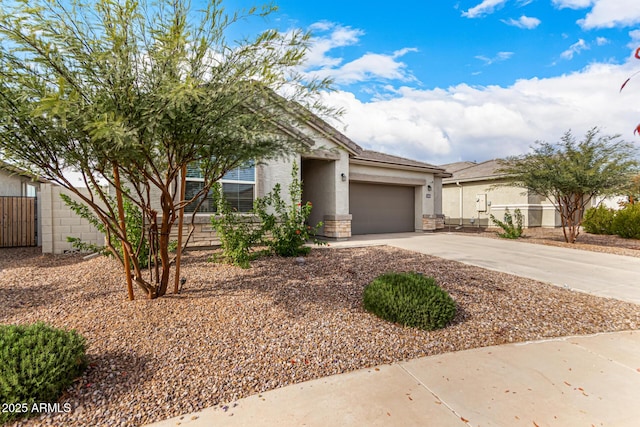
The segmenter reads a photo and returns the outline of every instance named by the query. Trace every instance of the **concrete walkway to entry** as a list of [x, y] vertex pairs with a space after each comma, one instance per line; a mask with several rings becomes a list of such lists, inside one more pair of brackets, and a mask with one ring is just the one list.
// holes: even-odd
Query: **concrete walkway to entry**
[[[481, 348], [433, 356], [371, 368], [297, 384], [153, 424], [154, 427], [257, 426], [459, 426], [636, 426], [640, 417], [640, 333], [639, 330]], [[640, 259], [578, 250], [444, 233], [430, 234], [405, 234], [361, 236], [346, 242], [331, 243], [333, 247], [385, 244], [531, 278], [595, 294], [640, 303], [640, 285], [636, 285], [640, 271]]]

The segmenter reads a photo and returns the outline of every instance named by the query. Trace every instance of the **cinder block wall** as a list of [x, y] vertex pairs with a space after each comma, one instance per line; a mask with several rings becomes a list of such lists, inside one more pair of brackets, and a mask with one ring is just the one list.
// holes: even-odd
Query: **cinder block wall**
[[104, 235], [100, 232], [87, 221], [74, 213], [64, 202], [59, 195], [62, 193], [66, 194], [74, 199], [80, 201], [79, 198], [67, 190], [54, 184], [41, 184], [39, 201], [40, 205], [39, 211], [40, 215], [42, 252], [58, 254], [64, 253], [73, 250], [72, 246], [67, 240], [68, 236], [81, 238], [84, 242], [100, 245], [104, 245]]

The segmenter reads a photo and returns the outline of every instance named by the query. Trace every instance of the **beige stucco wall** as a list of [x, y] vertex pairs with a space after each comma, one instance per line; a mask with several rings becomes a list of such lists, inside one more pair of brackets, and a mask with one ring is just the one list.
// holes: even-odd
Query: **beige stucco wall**
[[[493, 186], [505, 182], [495, 180], [493, 181], [486, 181], [451, 183], [444, 184], [442, 193], [443, 201], [443, 211], [448, 225], [456, 226], [461, 224], [465, 226], [471, 226], [473, 221], [473, 226], [495, 226], [489, 217], [492, 213], [498, 220], [503, 220], [506, 207], [512, 214], [517, 207], [524, 214], [524, 227], [555, 227], [560, 225], [559, 217], [554, 208], [548, 201], [537, 195], [529, 195], [524, 189], [511, 186]], [[482, 200], [482, 194], [486, 197], [486, 210], [478, 210], [478, 199]], [[462, 219], [460, 205], [462, 200]], [[480, 203], [482, 209], [485, 204]]]
[[68, 208], [60, 197], [61, 193], [67, 194], [74, 199], [80, 201], [79, 198], [67, 190], [54, 184], [47, 183], [40, 186], [39, 199], [39, 207], [42, 253], [50, 253], [59, 254], [73, 249], [71, 245], [67, 240], [68, 236], [81, 238], [84, 242], [100, 245], [104, 245], [104, 235], [101, 233], [86, 220], [78, 216]]

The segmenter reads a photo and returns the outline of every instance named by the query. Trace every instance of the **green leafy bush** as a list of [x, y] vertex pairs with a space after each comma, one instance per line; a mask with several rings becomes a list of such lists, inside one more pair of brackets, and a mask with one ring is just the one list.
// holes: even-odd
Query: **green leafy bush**
[[585, 213], [582, 225], [583, 229], [588, 233], [610, 235], [615, 233], [613, 229], [613, 223], [616, 213], [613, 209], [607, 208], [600, 204], [598, 207], [588, 209]]
[[[218, 208], [218, 215], [212, 217], [211, 222], [221, 240], [222, 256], [226, 261], [248, 269], [250, 260], [266, 252], [286, 257], [290, 257], [309, 254], [310, 248], [303, 245], [310, 240], [319, 245], [326, 244], [313, 237], [323, 223], [312, 226], [307, 224], [312, 208], [311, 201], [304, 204], [299, 202], [302, 197], [302, 184], [298, 177], [298, 166], [294, 163], [292, 170], [292, 181], [289, 187], [289, 198], [292, 202], [285, 202], [281, 195], [281, 188], [279, 184], [275, 185], [273, 190], [264, 197], [257, 199], [254, 203], [254, 208], [250, 215], [234, 213], [225, 201], [219, 199], [213, 202]], [[216, 184], [212, 192], [216, 198], [220, 194], [220, 189]], [[266, 251], [254, 252], [255, 246], [264, 246], [268, 248]]]
[[[523, 232], [523, 216], [519, 208], [515, 209], [514, 213], [512, 216], [508, 208], [505, 208], [504, 221], [500, 221], [492, 214], [490, 214], [490, 219], [498, 226], [503, 229], [503, 233], [497, 233], [500, 237], [512, 239], [516, 239], [522, 236]], [[514, 226], [513, 218], [515, 216], [516, 223]]]
[[[255, 256], [252, 252], [254, 247], [261, 244], [265, 231], [264, 226], [252, 215], [241, 215], [234, 212], [226, 201], [217, 199], [215, 202], [218, 207], [218, 214], [211, 217], [211, 222], [216, 231], [221, 242], [222, 254], [225, 261], [243, 268], [250, 268], [249, 262]], [[213, 194], [216, 195], [220, 194], [220, 186], [217, 182], [213, 187]]]
[[[85, 346], [85, 339], [74, 331], [66, 331], [48, 326], [42, 323], [27, 325], [0, 325], [0, 395], [0, 402], [10, 404], [26, 404], [29, 409], [35, 403], [46, 402], [55, 403], [61, 394], [86, 367]], [[0, 412], [0, 423], [25, 415], [29, 416], [29, 411], [15, 412]]]
[[456, 313], [456, 304], [447, 292], [440, 288], [432, 277], [425, 277], [417, 273], [388, 273], [379, 276], [366, 286], [363, 293], [363, 305], [365, 309], [386, 320], [408, 326], [428, 330], [443, 328], [450, 323]]
[[280, 185], [276, 184], [271, 192], [263, 198], [256, 201], [254, 210], [261, 219], [265, 232], [270, 237], [263, 241], [275, 254], [285, 257], [290, 257], [309, 254], [310, 248], [303, 245], [310, 240], [319, 246], [326, 243], [313, 238], [322, 224], [322, 221], [314, 226], [307, 224], [312, 208], [311, 202], [301, 203], [302, 197], [302, 183], [298, 178], [298, 166], [294, 162], [291, 173], [292, 181], [289, 187], [289, 195], [290, 203], [286, 203], [280, 195], [281, 189]]
[[640, 204], [636, 203], [634, 204], [627, 204], [623, 209], [616, 211], [613, 219], [612, 228], [613, 233], [621, 237], [625, 238], [640, 239]]

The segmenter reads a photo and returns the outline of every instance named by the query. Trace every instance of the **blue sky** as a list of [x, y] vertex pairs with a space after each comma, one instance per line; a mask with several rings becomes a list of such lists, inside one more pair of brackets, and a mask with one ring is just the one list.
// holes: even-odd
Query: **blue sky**
[[[249, 21], [242, 30], [249, 32], [271, 26], [286, 31], [296, 28], [313, 30], [314, 38], [303, 72], [334, 78], [336, 90], [326, 95], [325, 102], [344, 109], [345, 113], [336, 127], [357, 143], [367, 148], [438, 164], [466, 160], [482, 161], [526, 152], [536, 140], [556, 141], [569, 129], [580, 138], [590, 127], [599, 126], [605, 134], [621, 134], [625, 139], [640, 142], [632, 133], [640, 118], [640, 76], [619, 93], [621, 83], [640, 68], [640, 62], [632, 57], [635, 47], [640, 45], [640, 8], [635, 0], [468, 0], [394, 1], [280, 0], [278, 13], [263, 21]], [[255, 4], [249, 0], [225, 2], [229, 9]]]
[[[593, 61], [623, 63], [629, 55], [629, 31], [634, 27], [620, 26], [609, 28], [586, 28], [577, 23], [589, 13], [589, 8], [573, 9], [548, 0], [526, 1], [489, 1], [484, 3], [495, 7], [484, 7], [479, 1], [397, 1], [392, 3], [369, 1], [312, 1], [280, 0], [280, 16], [270, 21], [282, 28], [293, 26], [312, 29], [319, 38], [326, 38], [338, 32], [353, 37], [327, 52], [327, 56], [342, 59], [343, 63], [371, 54], [391, 56], [402, 67], [396, 70], [405, 78], [403, 83], [422, 89], [444, 88], [461, 83], [472, 85], [509, 85], [522, 78], [549, 77], [581, 69]], [[370, 74], [369, 79], [354, 82], [340, 81], [340, 74], [336, 73], [340, 88], [354, 92], [360, 99], [369, 100], [376, 87], [398, 82], [403, 79], [388, 79]], [[576, 1], [564, 3], [575, 5]]]

